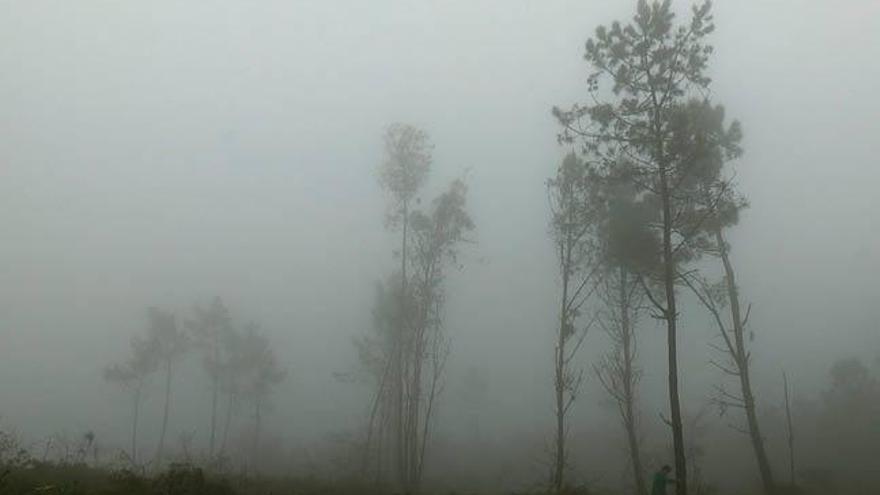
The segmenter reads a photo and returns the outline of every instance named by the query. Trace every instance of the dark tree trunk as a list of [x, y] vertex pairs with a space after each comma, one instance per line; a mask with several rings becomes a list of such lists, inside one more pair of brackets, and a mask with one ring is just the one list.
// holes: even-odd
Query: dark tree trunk
[[400, 317], [398, 321], [399, 326], [396, 340], [394, 357], [395, 361], [394, 391], [395, 405], [393, 428], [394, 435], [395, 459], [397, 470], [397, 480], [401, 488], [408, 489], [408, 476], [406, 446], [406, 434], [407, 422], [405, 398], [406, 378], [405, 358], [406, 354], [405, 346], [406, 334], [408, 327], [408, 299], [407, 294], [408, 286], [407, 271], [408, 227], [408, 202], [404, 201], [402, 207], [401, 268]]
[[[570, 234], [565, 235], [560, 244], [560, 258], [562, 273], [562, 292], [555, 358], [555, 402], [556, 424], [555, 455], [552, 480], [553, 487], [556, 493], [561, 493], [564, 487], [564, 473], [566, 461], [565, 430], [565, 418], [567, 406], [565, 394], [566, 384], [566, 344], [568, 339], [571, 324], [570, 320], [569, 303], [569, 288], [572, 259], [572, 250]], [[567, 222], [571, 224], [570, 217]]]
[[553, 487], [556, 493], [561, 493], [564, 485], [565, 451], [565, 401], [563, 383], [564, 377], [563, 375], [564, 371], [561, 358], [565, 353], [564, 341], [560, 338], [556, 352], [556, 368], [555, 372], [556, 376], [555, 396], [556, 418], [556, 428], [555, 451], [553, 478]]
[[[668, 168], [664, 163], [662, 144], [658, 148], [659, 164], [660, 198], [662, 205], [663, 281], [666, 303], [663, 314], [667, 324], [668, 368], [668, 383], [670, 407], [670, 424], [673, 435], [674, 458], [677, 495], [687, 495], [687, 462], [685, 449], [678, 383], [677, 350], [677, 312], [675, 287], [676, 269], [673, 256], [672, 235], [673, 220], [672, 215], [672, 200], [667, 178]], [[657, 129], [657, 136], [661, 135]]]

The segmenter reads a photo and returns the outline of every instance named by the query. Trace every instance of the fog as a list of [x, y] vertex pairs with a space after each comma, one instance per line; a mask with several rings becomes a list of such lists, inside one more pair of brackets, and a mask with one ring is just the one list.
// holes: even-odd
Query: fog
[[[237, 324], [258, 321], [287, 376], [272, 392], [262, 431], [287, 457], [275, 459], [268, 471], [333, 476], [340, 439], [362, 434], [374, 390], [363, 380], [353, 340], [371, 329], [375, 286], [397, 267], [397, 234], [384, 226], [389, 202], [378, 181], [385, 129], [393, 122], [407, 122], [427, 131], [434, 146], [431, 174], [420, 196], [426, 204], [458, 176], [468, 183], [467, 207], [476, 229], [446, 279], [443, 321], [452, 346], [436, 413], [427, 480], [443, 487], [527, 488], [545, 481], [553, 427], [553, 348], [558, 325], [559, 271], [551, 238], [546, 184], [572, 146], [557, 142], [560, 127], [550, 108], [587, 100], [584, 44], [598, 25], [632, 17], [635, 1], [357, 1], [73, 2], [32, 0], [0, 2], [0, 312], [0, 423], [40, 451], [45, 439], [60, 433], [74, 438], [91, 429], [106, 450], [127, 448], [131, 414], [128, 394], [101, 378], [105, 366], [125, 359], [133, 335], [145, 332], [148, 307], [157, 306], [188, 319], [193, 307], [221, 296]], [[760, 410], [769, 415], [783, 406], [782, 371], [792, 382], [795, 401], [817, 401], [828, 388], [833, 362], [856, 357], [880, 377], [880, 197], [876, 155], [880, 42], [880, 2], [725, 0], [715, 3], [711, 97], [743, 124], [743, 156], [734, 162], [737, 186], [751, 204], [728, 234], [744, 302], [751, 303], [752, 376]], [[758, 485], [745, 436], [727, 432], [738, 411], [719, 417], [709, 398], [725, 375], [712, 365], [717, 330], [697, 300], [681, 291], [679, 343], [682, 400], [687, 415], [706, 407], [705, 422], [734, 446], [706, 454], [710, 474], [720, 486]], [[576, 360], [588, 372], [569, 419], [576, 479], [614, 487], [625, 477], [625, 453], [616, 412], [589, 369], [609, 346], [606, 335], [591, 329]], [[639, 326], [640, 404], [647, 441], [658, 453], [672, 447], [660, 415], [667, 412], [665, 325], [646, 315]], [[205, 446], [212, 393], [196, 352], [183, 360], [175, 379], [167, 445], [176, 450], [180, 433], [191, 433], [196, 450]], [[145, 391], [140, 438], [144, 449], [153, 449], [161, 418], [163, 380], [156, 376]], [[475, 375], [486, 378], [486, 402], [474, 414], [465, 396]], [[785, 471], [783, 433], [767, 425], [771, 460]], [[237, 412], [233, 432], [249, 424], [249, 412]], [[686, 20], [691, 4], [677, 0], [673, 8]], [[464, 452], [482, 451], [479, 465]], [[663, 453], [654, 462], [673, 462]]]

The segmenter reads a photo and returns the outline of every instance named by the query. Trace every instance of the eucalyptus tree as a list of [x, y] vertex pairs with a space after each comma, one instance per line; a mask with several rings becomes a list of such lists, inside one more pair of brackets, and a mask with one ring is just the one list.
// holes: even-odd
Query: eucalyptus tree
[[590, 190], [592, 186], [590, 166], [573, 153], [569, 153], [558, 167], [555, 177], [547, 181], [551, 212], [550, 231], [557, 257], [560, 275], [561, 293], [554, 352], [554, 409], [556, 422], [551, 479], [551, 485], [558, 494], [565, 488], [565, 470], [568, 454], [566, 447], [566, 418], [575, 400], [584, 376], [583, 370], [574, 364], [574, 360], [595, 318], [588, 318], [586, 323], [582, 323], [584, 306], [598, 287], [599, 261], [595, 235], [598, 219], [596, 205], [592, 200]]
[[173, 363], [186, 352], [189, 347], [189, 341], [186, 334], [178, 327], [175, 315], [154, 307], [148, 309], [149, 326], [148, 331], [148, 345], [155, 354], [155, 358], [163, 368], [165, 373], [164, 404], [162, 421], [159, 439], [154, 462], [154, 466], [158, 468], [161, 463], [163, 454], [171, 403], [171, 395], [173, 368]]
[[412, 240], [409, 258], [411, 265], [410, 289], [405, 300], [410, 305], [405, 314], [411, 314], [409, 325], [410, 331], [406, 344], [405, 365], [404, 445], [403, 486], [408, 491], [419, 492], [436, 401], [442, 389], [445, 367], [451, 345], [443, 327], [443, 312], [445, 304], [444, 282], [449, 268], [460, 268], [459, 251], [462, 244], [471, 241], [469, 236], [475, 226], [466, 209], [467, 187], [463, 180], [457, 179], [451, 182], [447, 190], [434, 199], [425, 211], [414, 211], [411, 217]]
[[150, 375], [157, 371], [159, 364], [152, 342], [139, 336], [134, 336], [131, 341], [131, 355], [124, 362], [110, 365], [103, 370], [103, 378], [109, 382], [117, 384], [130, 391], [132, 395], [132, 418], [130, 448], [129, 458], [132, 465], [138, 466], [138, 452], [137, 445], [139, 420], [144, 388]]
[[[387, 128], [384, 136], [385, 158], [379, 169], [379, 182], [384, 191], [388, 194], [390, 202], [385, 225], [392, 229], [400, 229], [400, 247], [398, 253], [400, 260], [400, 298], [408, 298], [408, 268], [410, 216], [413, 204], [428, 175], [432, 159], [432, 146], [427, 132], [409, 124], [394, 123]], [[402, 313], [395, 319], [396, 329], [391, 358], [386, 364], [389, 368], [388, 373], [383, 373], [384, 377], [390, 383], [380, 386], [389, 390], [394, 407], [389, 411], [392, 434], [393, 453], [399, 477], [406, 478], [403, 472], [407, 471], [405, 409], [406, 372], [404, 359], [409, 332], [410, 316], [407, 311], [410, 305], [403, 301], [395, 306]], [[372, 437], [373, 422], [368, 427], [368, 437]], [[378, 393], [375, 400], [379, 400]]]
[[208, 450], [209, 458], [214, 457], [216, 444], [216, 434], [218, 426], [218, 404], [225, 372], [229, 343], [233, 330], [230, 312], [220, 297], [215, 297], [207, 307], [196, 305], [193, 309], [193, 317], [184, 321], [193, 341], [195, 346], [204, 353], [202, 364], [210, 379], [212, 396], [209, 429], [209, 445]]
[[591, 101], [587, 104], [577, 104], [566, 110], [554, 108], [554, 113], [563, 127], [560, 138], [564, 142], [581, 142], [587, 152], [604, 156], [606, 173], [628, 180], [655, 215], [644, 227], [657, 239], [657, 249], [646, 254], [654, 259], [651, 268], [639, 272], [638, 279], [657, 316], [666, 322], [669, 402], [669, 425], [672, 431], [678, 495], [687, 495], [687, 465], [679, 391], [678, 352], [677, 348], [679, 311], [676, 292], [683, 265], [698, 256], [707, 236], [702, 223], [707, 214], [700, 202], [696, 201], [699, 185], [709, 177], [718, 177], [719, 170], [713, 163], [698, 159], [707, 138], [711, 140], [711, 147], [732, 155], [738, 152], [739, 126], [735, 123], [725, 127], [719, 136], [700, 132], [699, 118], [714, 108], [706, 99], [711, 81], [707, 74], [712, 49], [705, 39], [714, 30], [709, 1], [694, 7], [689, 22], [676, 23], [670, 1], [650, 2], [639, 0], [633, 21], [623, 24], [615, 21], [610, 27], [600, 26], [586, 43], [585, 59], [592, 68], [587, 81]]
[[397, 274], [384, 281], [377, 283], [372, 312], [372, 325], [370, 331], [354, 339], [354, 343], [362, 369], [373, 383], [375, 390], [370, 410], [365, 443], [362, 450], [361, 477], [367, 477], [369, 469], [374, 469], [374, 478], [377, 483], [382, 482], [385, 476], [387, 458], [384, 454], [387, 448], [384, 442], [389, 433], [393, 401], [390, 377], [395, 348], [395, 341], [399, 325], [397, 320], [402, 312], [396, 307], [403, 299], [399, 293], [401, 286]]
[[462, 180], [453, 180], [447, 190], [426, 205], [417, 200], [417, 193], [426, 179], [431, 159], [427, 134], [411, 126], [396, 124], [390, 127], [386, 135], [386, 159], [379, 173], [381, 183], [392, 199], [388, 220], [390, 226], [401, 229], [400, 266], [379, 287], [373, 313], [372, 331], [355, 341], [362, 366], [375, 381], [376, 388], [370, 409], [361, 469], [363, 475], [374, 468], [377, 481], [382, 482], [387, 465], [396, 485], [404, 491], [418, 492], [426, 459], [437, 399], [443, 389], [443, 377], [450, 344], [443, 329], [444, 281], [450, 268], [460, 267], [458, 256], [460, 246], [468, 240], [474, 225], [466, 210], [467, 187]]

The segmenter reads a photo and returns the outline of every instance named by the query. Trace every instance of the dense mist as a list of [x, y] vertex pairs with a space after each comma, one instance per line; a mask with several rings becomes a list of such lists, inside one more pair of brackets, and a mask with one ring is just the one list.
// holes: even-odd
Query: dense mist
[[[601, 26], [632, 22], [641, 1], [292, 1], [138, 2], [0, 1], [0, 326], [0, 465], [11, 465], [19, 447], [37, 461], [156, 475], [173, 462], [196, 466], [211, 475], [373, 482], [386, 493], [507, 492], [637, 493], [618, 407], [595, 371], [614, 344], [601, 324], [600, 294], [592, 291], [567, 328], [560, 254], [557, 185], [567, 164], [590, 167], [605, 180], [612, 146], [584, 135], [566, 136], [565, 110], [622, 97], [606, 81], [592, 94], [587, 43]], [[686, 93], [723, 107], [724, 125], [742, 125], [720, 175], [748, 204], [723, 231], [747, 322], [744, 335], [762, 439], [778, 486], [799, 485], [810, 493], [868, 493], [880, 480], [880, 288], [880, 179], [874, 155], [880, 110], [880, 2], [724, 0], [713, 3], [706, 85]], [[690, 493], [761, 493], [762, 487], [742, 410], [721, 400], [741, 385], [724, 367], [723, 343], [711, 312], [685, 283], [669, 281], [677, 297], [678, 382]], [[638, 440], [648, 484], [659, 467], [676, 463], [669, 407], [667, 322], [646, 297], [636, 326]], [[555, 355], [571, 330], [572, 403], [565, 419], [565, 463], [554, 473], [557, 428]], [[682, 280], [696, 272], [709, 283], [725, 279], [722, 266], [711, 253], [680, 262]], [[632, 294], [664, 295], [656, 264], [641, 271], [628, 264]], [[394, 328], [416, 328], [421, 323], [409, 363]], [[687, 26], [694, 15], [690, 1], [675, 0], [673, 23]], [[413, 442], [405, 477], [393, 441]], [[424, 176], [400, 178], [421, 156], [426, 155]], [[383, 385], [396, 368], [402, 384], [397, 397]], [[139, 411], [132, 445], [133, 397]], [[630, 198], [649, 203], [643, 189]], [[599, 228], [586, 234], [605, 243]], [[787, 422], [784, 372], [790, 396]], [[403, 440], [392, 433], [412, 425]], [[729, 300], [717, 308], [728, 319]]]

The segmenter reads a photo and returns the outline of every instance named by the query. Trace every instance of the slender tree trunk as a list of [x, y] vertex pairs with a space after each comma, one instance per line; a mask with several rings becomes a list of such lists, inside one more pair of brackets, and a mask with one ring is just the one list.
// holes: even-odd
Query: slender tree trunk
[[210, 424], [209, 449], [209, 458], [213, 457], [215, 449], [215, 443], [218, 401], [219, 385], [219, 340], [216, 334], [216, 330], [213, 339], [214, 368], [212, 371], [212, 400]]
[[556, 430], [555, 453], [553, 477], [553, 487], [556, 493], [561, 493], [564, 486], [564, 472], [566, 460], [565, 439], [565, 421], [566, 407], [565, 388], [567, 379], [565, 366], [566, 346], [570, 326], [568, 306], [571, 262], [571, 252], [570, 239], [566, 238], [560, 246], [562, 273], [562, 295], [560, 307], [560, 320], [557, 338], [555, 361], [555, 396]]
[[437, 367], [439, 362], [435, 360], [435, 367], [433, 371], [432, 382], [429, 396], [428, 397], [427, 407], [424, 420], [420, 451], [418, 461], [416, 473], [416, 488], [418, 489], [420, 485], [426, 453], [430, 429], [430, 423], [435, 399], [437, 395], [437, 386], [441, 371]]
[[137, 435], [142, 388], [144, 383], [138, 383], [134, 392], [133, 407], [133, 415], [131, 439], [131, 459], [132, 465], [137, 466]]
[[166, 370], [165, 399], [164, 406], [163, 417], [159, 440], [154, 463], [155, 467], [159, 469], [162, 459], [169, 415], [170, 402], [171, 382], [172, 373], [171, 360], [167, 359], [165, 364]]
[[387, 415], [388, 406], [387, 402], [387, 398], [383, 397], [383, 402], [385, 402], [381, 409], [379, 421], [379, 427], [376, 444], [376, 462], [375, 483], [377, 486], [381, 484], [383, 480], [384, 441], [385, 439], [387, 423], [389, 419]]
[[786, 374], [783, 371], [784, 392], [786, 416], [788, 435], [789, 465], [789, 482], [790, 486], [795, 486], [795, 468], [794, 445], [794, 435], [791, 416], [788, 379]]
[[227, 407], [225, 422], [221, 444], [219, 450], [219, 454], [224, 454], [227, 443], [228, 435], [231, 423], [232, 415], [235, 402], [236, 398], [235, 394], [231, 393], [230, 392]]
[[261, 400], [258, 396], [255, 400], [255, 419], [253, 440], [251, 457], [252, 471], [252, 475], [257, 473], [258, 460], [257, 458], [259, 446], [261, 430]]
[[365, 477], [369, 464], [370, 450], [373, 439], [373, 433], [377, 416], [383, 404], [385, 395], [386, 383], [388, 379], [392, 365], [392, 360], [390, 359], [386, 363], [381, 377], [378, 386], [372, 405], [368, 424], [367, 433], [364, 449], [361, 470], [361, 475]]
[[376, 456], [376, 463], [375, 484], [379, 485], [383, 482], [384, 471], [385, 447], [384, 443], [386, 439], [388, 423], [391, 419], [389, 415], [390, 411], [390, 398], [387, 394], [383, 394], [382, 399], [383, 404], [381, 405], [379, 421], [379, 429], [377, 437]]
[[407, 275], [408, 221], [409, 206], [408, 201], [404, 201], [402, 209], [403, 213], [402, 222], [401, 251], [401, 282], [399, 330], [397, 336], [395, 361], [396, 359], [395, 394], [395, 411], [393, 429], [394, 433], [395, 457], [398, 482], [403, 489], [407, 488], [406, 428], [406, 400], [405, 396], [406, 380], [405, 358], [406, 354], [405, 343], [408, 326], [408, 299], [407, 295], [408, 285]]
[[630, 317], [632, 306], [626, 269], [622, 265], [619, 269], [619, 284], [618, 291], [620, 314], [622, 344], [623, 350], [623, 378], [622, 382], [624, 387], [624, 424], [626, 431], [635, 485], [638, 495], [647, 495], [647, 491], [641, 459], [640, 448], [638, 439], [637, 422], [635, 407], [635, 391], [632, 386], [635, 382], [633, 364], [635, 349], [632, 341], [633, 335], [632, 321]]
[[744, 324], [736, 282], [735, 275], [726, 245], [720, 227], [715, 232], [715, 237], [725, 272], [726, 285], [731, 312], [736, 350], [735, 360], [738, 368], [743, 402], [751, 441], [760, 473], [764, 492], [768, 495], [772, 494], [774, 490], [774, 484], [772, 472], [763, 441], [757, 416], [755, 400], [750, 381], [750, 356], [746, 349], [744, 337]]
[[[680, 402], [678, 380], [677, 351], [677, 314], [675, 284], [676, 274], [672, 243], [672, 200], [667, 177], [668, 168], [663, 157], [662, 143], [658, 148], [660, 191], [660, 198], [662, 203], [663, 217], [662, 237], [663, 245], [663, 278], [666, 302], [664, 316], [667, 323], [668, 363], [668, 381], [670, 408], [670, 425], [672, 429], [673, 439], [676, 486], [676, 495], [687, 495], [687, 467]], [[660, 135], [658, 127], [656, 135]]]
[[414, 351], [413, 360], [414, 360], [411, 381], [410, 414], [408, 437], [408, 469], [409, 473], [408, 478], [410, 491], [418, 494], [419, 427], [421, 411], [421, 383], [423, 346], [421, 343], [422, 336], [417, 336], [418, 340]]
[[[408, 454], [410, 490], [414, 493], [418, 493], [420, 487], [421, 465], [428, 428], [427, 418], [422, 424], [421, 400], [422, 396], [422, 377], [426, 355], [426, 336], [428, 331], [438, 331], [434, 328], [428, 328], [433, 294], [427, 285], [429, 280], [433, 280], [433, 264], [429, 264], [427, 268], [423, 270], [423, 284], [420, 288], [422, 301], [417, 320], [414, 326], [414, 347], [412, 355], [413, 363], [413, 369], [411, 377], [410, 416], [408, 435], [409, 439]], [[435, 388], [437, 376], [433, 376], [431, 394], [435, 392]], [[428, 400], [433, 402], [433, 395]]]
[[744, 374], [740, 376], [744, 394], [744, 404], [750, 433], [750, 437], [759, 469], [765, 494], [770, 495], [774, 492], [775, 487], [771, 467], [766, 452], [763, 439], [761, 433], [756, 411], [755, 400], [751, 392], [751, 388], [747, 368]]
[[561, 493], [564, 485], [565, 449], [565, 444], [564, 403], [563, 391], [560, 389], [556, 389], [556, 405], [557, 409], [556, 416], [556, 446], [553, 479], [553, 486], [556, 493]]

